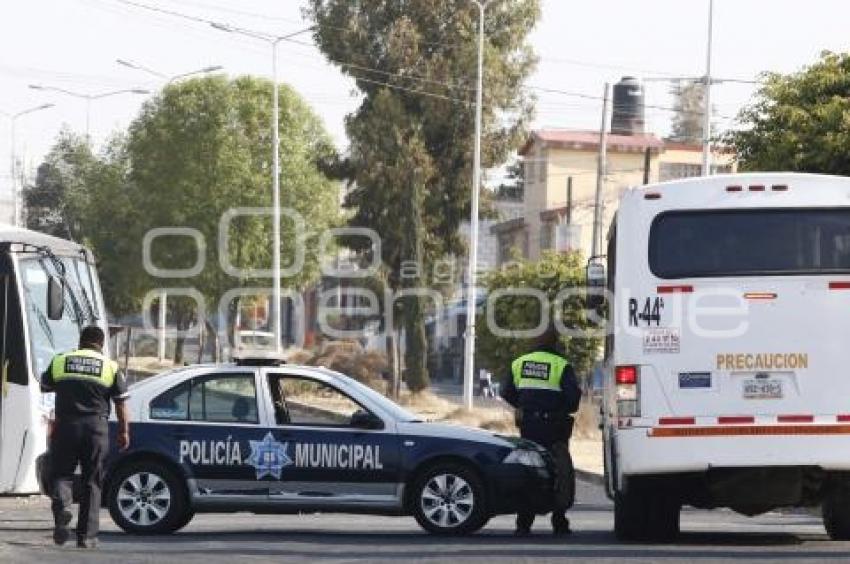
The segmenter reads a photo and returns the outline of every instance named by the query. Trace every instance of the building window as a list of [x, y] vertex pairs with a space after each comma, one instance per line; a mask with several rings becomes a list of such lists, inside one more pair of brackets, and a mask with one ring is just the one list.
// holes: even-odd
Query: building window
[[511, 252], [514, 245], [513, 233], [502, 233], [498, 235], [498, 264], [501, 265], [511, 260]]
[[553, 229], [554, 225], [548, 221], [544, 221], [540, 227], [540, 250], [543, 251], [551, 249], [553, 246]]
[[701, 176], [703, 167], [699, 164], [681, 163], [661, 163], [659, 171], [659, 181], [663, 182], [678, 179], [696, 177]]
[[535, 180], [536, 160], [532, 157], [531, 159], [527, 159], [524, 161], [525, 175], [525, 183], [533, 183]]
[[539, 168], [538, 181], [541, 183], [545, 184], [547, 180], [547, 160], [544, 151], [539, 151], [537, 155], [537, 160]]

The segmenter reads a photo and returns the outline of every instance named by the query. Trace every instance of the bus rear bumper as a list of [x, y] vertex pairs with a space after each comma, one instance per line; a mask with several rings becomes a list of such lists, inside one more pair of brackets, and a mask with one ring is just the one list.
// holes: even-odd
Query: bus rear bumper
[[850, 433], [838, 433], [838, 426], [832, 429], [811, 426], [811, 430], [803, 434], [764, 434], [742, 435], [739, 430], [723, 434], [724, 427], [713, 427], [712, 434], [700, 434], [700, 428], [664, 428], [665, 434], [660, 435], [654, 434], [655, 428], [618, 429], [615, 433], [618, 471], [624, 475], [656, 474], [704, 471], [716, 467], [766, 467], [787, 466], [818, 467], [827, 471], [850, 471]]

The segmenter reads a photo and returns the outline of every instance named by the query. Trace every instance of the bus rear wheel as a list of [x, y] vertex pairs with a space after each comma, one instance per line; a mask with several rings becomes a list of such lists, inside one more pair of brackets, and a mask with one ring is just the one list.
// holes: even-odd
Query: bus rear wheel
[[663, 542], [672, 540], [679, 534], [681, 505], [679, 501], [665, 492], [647, 488], [632, 487], [626, 492], [616, 492], [614, 501], [615, 509], [615, 534], [618, 540], [644, 542], [650, 541]]
[[850, 540], [850, 494], [845, 491], [832, 492], [823, 502], [822, 511], [823, 523], [828, 534], [832, 540], [839, 540], [843, 541]]

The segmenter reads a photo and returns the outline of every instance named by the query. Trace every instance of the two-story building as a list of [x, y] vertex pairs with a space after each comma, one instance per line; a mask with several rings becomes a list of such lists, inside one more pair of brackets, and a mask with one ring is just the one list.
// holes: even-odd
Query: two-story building
[[[588, 257], [591, 251], [600, 136], [598, 131], [549, 129], [534, 131], [519, 152], [524, 159], [525, 187], [523, 216], [491, 225], [491, 231], [498, 239], [498, 262], [503, 265], [515, 254], [534, 261], [546, 250], [580, 250]], [[607, 170], [604, 178], [602, 196], [602, 225], [605, 232], [616, 209], [621, 193], [630, 186], [701, 175], [702, 146], [667, 142], [651, 134], [636, 133], [632, 134], [608, 134], [607, 139]], [[733, 154], [719, 151], [713, 154], [713, 173], [728, 173], [734, 170]]]

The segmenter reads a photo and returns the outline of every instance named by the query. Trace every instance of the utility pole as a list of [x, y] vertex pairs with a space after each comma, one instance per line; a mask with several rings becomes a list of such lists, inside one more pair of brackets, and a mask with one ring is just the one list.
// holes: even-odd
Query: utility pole
[[709, 0], [708, 36], [707, 47], [706, 73], [704, 79], [705, 92], [704, 101], [703, 146], [702, 172], [705, 177], [711, 174], [711, 88], [712, 84], [711, 71], [712, 48], [713, 32], [713, 0]]
[[482, 114], [484, 23], [485, 11], [490, 0], [473, 0], [479, 10], [479, 22], [476, 101], [475, 116], [475, 136], [470, 234], [467, 301], [466, 307], [467, 325], [465, 339], [463, 394], [464, 405], [466, 409], [471, 410], [473, 406], [473, 381], [476, 329], [475, 325], [476, 321], [477, 300], [476, 291], [478, 230], [479, 226], [479, 195], [481, 180], [481, 156]]
[[4, 112], [0, 112], [9, 117], [10, 123], [10, 174], [11, 194], [13, 201], [13, 226], [23, 226], [23, 203], [21, 200], [21, 195], [18, 189], [18, 175], [15, 152], [16, 146], [16, 123], [19, 118], [28, 114], [54, 107], [53, 103], [47, 103], [12, 114]]
[[602, 119], [600, 133], [596, 191], [595, 195], [591, 258], [599, 255], [601, 234], [602, 230], [602, 205], [604, 184], [607, 171], [607, 149], [608, 119], [607, 121], [610, 84], [606, 82], [604, 86]]
[[278, 64], [278, 45], [281, 41], [285, 41], [312, 30], [313, 26], [282, 36], [273, 36], [258, 32], [235, 27], [229, 24], [217, 22], [208, 22], [212, 27], [220, 31], [247, 36], [267, 43], [271, 49], [271, 60], [273, 109], [271, 121], [272, 137], [272, 252], [272, 278], [273, 278], [271, 311], [270, 312], [275, 343], [275, 351], [279, 353], [282, 349], [281, 302], [281, 268], [280, 255], [281, 249], [280, 216], [280, 150], [279, 127], [279, 89], [277, 68]]
[[165, 289], [161, 289], [160, 292], [158, 315], [158, 358], [159, 362], [164, 362], [166, 351], [166, 336], [167, 314], [167, 293]]

